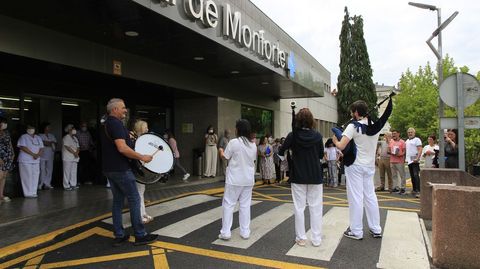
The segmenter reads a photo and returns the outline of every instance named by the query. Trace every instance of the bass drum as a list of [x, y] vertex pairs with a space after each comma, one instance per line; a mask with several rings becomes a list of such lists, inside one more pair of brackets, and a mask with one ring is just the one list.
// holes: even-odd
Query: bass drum
[[138, 137], [135, 143], [135, 151], [143, 155], [152, 155], [153, 157], [152, 161], [148, 163], [142, 163], [142, 175], [137, 175], [137, 182], [144, 184], [152, 184], [158, 182], [162, 177], [173, 169], [174, 163], [174, 154], [169, 144], [160, 136], [154, 133], [147, 133]]

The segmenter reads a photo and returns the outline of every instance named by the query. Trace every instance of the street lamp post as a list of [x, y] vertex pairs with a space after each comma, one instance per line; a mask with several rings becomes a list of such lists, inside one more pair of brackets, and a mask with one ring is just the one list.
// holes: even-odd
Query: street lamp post
[[[439, 90], [441, 84], [443, 81], [443, 73], [442, 40], [442, 30], [455, 18], [458, 13], [458, 10], [453, 14], [442, 24], [441, 19], [441, 8], [431, 5], [413, 2], [409, 2], [408, 4], [419, 8], [426, 9], [433, 11], [437, 11], [437, 20], [438, 28], [433, 32], [431, 36], [427, 41], [428, 45], [437, 57], [438, 84]], [[445, 161], [444, 154], [445, 142], [443, 138], [444, 134], [443, 130], [440, 125], [441, 118], [444, 116], [444, 104], [439, 95], [438, 101], [439, 105], [438, 115], [439, 117], [438, 138], [439, 142], [439, 166], [444, 169], [445, 165]], [[435, 49], [431, 43], [431, 40], [438, 35], [438, 49]]]

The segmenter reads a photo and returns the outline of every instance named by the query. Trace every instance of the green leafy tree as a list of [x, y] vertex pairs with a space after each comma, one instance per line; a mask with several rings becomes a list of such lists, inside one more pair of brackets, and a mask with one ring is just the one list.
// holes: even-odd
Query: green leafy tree
[[[409, 70], [402, 74], [399, 84], [400, 93], [394, 97], [394, 109], [389, 121], [393, 129], [399, 130], [404, 138], [406, 136], [406, 130], [410, 127], [415, 127], [417, 134], [425, 143], [428, 135], [433, 134], [437, 135], [439, 123], [438, 120], [438, 77], [436, 72], [428, 64], [424, 67], [419, 67], [418, 71], [414, 74]], [[465, 131], [465, 141], [466, 163], [467, 167], [471, 168], [473, 164], [480, 162], [480, 130], [470, 129]], [[443, 62], [443, 73], [445, 78], [457, 72], [469, 73], [469, 68], [465, 66], [461, 67], [456, 67], [453, 59], [447, 55]], [[480, 116], [480, 99], [475, 104], [466, 108], [464, 112], [464, 116]], [[456, 110], [445, 105], [445, 116], [456, 117]], [[477, 72], [477, 79], [480, 79], [480, 72]]]
[[[375, 86], [372, 79], [372, 71], [371, 67], [363, 30], [363, 20], [361, 16], [350, 17], [348, 11], [347, 7], [345, 7], [345, 13], [339, 38], [341, 51], [340, 60], [340, 71], [337, 84], [338, 90], [338, 96], [337, 94], [339, 123], [346, 123], [351, 117], [349, 110], [350, 104], [357, 100], [364, 100], [371, 109], [376, 105], [377, 99], [375, 90]], [[376, 117], [377, 112], [370, 116]]]
[[390, 125], [401, 133], [402, 137], [406, 137], [406, 132], [408, 128], [412, 127], [416, 129], [417, 135], [425, 142], [428, 135], [436, 133], [438, 122], [437, 110], [438, 106], [438, 94], [437, 87], [435, 83], [435, 74], [429, 64], [425, 67], [419, 67], [418, 71], [414, 74], [409, 70], [402, 74], [399, 84], [400, 93], [394, 97], [394, 103], [393, 112], [389, 119]]

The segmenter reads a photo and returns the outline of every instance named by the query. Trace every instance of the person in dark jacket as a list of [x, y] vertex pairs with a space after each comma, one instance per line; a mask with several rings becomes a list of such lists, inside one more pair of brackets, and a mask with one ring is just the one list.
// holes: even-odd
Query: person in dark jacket
[[305, 230], [304, 213], [307, 202], [310, 214], [311, 242], [313, 246], [318, 247], [321, 243], [323, 204], [323, 173], [320, 160], [324, 157], [324, 151], [322, 135], [313, 128], [314, 119], [312, 114], [308, 108], [302, 108], [295, 117], [295, 127], [293, 132], [289, 133], [284, 143], [279, 151], [279, 156], [283, 157], [286, 151], [292, 149], [292, 161], [293, 167], [289, 167], [291, 187], [295, 213], [295, 223], [296, 243], [300, 246], [305, 246], [307, 241]]

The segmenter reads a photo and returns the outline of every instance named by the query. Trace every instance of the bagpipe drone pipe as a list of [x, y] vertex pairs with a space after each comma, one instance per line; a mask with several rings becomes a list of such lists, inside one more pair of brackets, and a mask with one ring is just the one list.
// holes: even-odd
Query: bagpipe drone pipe
[[[389, 100], [388, 104], [384, 112], [380, 118], [376, 122], [372, 122], [369, 118], [368, 121], [369, 121], [368, 125], [362, 124], [357, 121], [353, 119], [350, 120], [346, 123], [338, 127], [334, 127], [331, 129], [335, 136], [339, 141], [342, 139], [342, 134], [344, 130], [349, 124], [353, 124], [357, 131], [370, 136], [376, 135], [384, 126], [392, 112], [393, 107], [392, 98], [396, 93], [392, 91], [388, 96], [369, 111], [367, 113], [366, 117], [372, 112], [380, 107], [385, 101]], [[345, 166], [349, 166], [354, 163], [356, 156], [356, 151], [357, 151], [354, 140], [353, 138], [346, 146], [342, 151], [343, 155], [343, 161]]]

